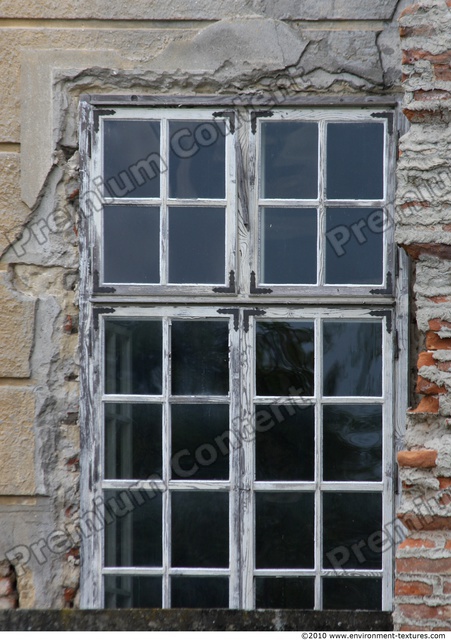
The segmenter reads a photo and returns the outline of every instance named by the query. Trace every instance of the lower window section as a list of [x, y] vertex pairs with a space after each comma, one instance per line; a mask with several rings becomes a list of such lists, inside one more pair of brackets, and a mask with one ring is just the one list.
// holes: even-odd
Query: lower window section
[[383, 312], [363, 310], [291, 310], [288, 318], [285, 310], [194, 309], [151, 311], [148, 318], [123, 310], [104, 320], [103, 441], [103, 487], [95, 502], [103, 508], [103, 601], [106, 608], [168, 608], [381, 609], [390, 607], [390, 581], [386, 578], [391, 570], [390, 527], [391, 519], [389, 470], [391, 463], [391, 378], [386, 364], [391, 358], [391, 342]]

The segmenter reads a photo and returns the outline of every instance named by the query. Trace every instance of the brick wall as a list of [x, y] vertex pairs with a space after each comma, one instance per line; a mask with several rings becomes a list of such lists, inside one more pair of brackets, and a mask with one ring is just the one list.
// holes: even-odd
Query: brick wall
[[414, 303], [413, 318], [419, 333], [417, 364], [416, 404], [408, 413], [405, 449], [398, 454], [403, 490], [399, 516], [408, 530], [408, 537], [397, 549], [397, 564], [395, 622], [401, 630], [451, 629], [451, 333], [451, 14], [451, 0], [427, 0], [407, 8], [401, 16], [400, 26], [403, 54], [403, 80], [405, 92], [405, 113], [411, 124], [409, 132], [401, 141], [398, 174], [397, 240], [411, 256], [414, 270]]

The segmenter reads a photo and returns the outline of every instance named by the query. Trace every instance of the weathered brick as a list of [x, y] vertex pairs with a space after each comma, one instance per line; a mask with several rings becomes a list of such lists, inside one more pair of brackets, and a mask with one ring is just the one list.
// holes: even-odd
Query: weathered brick
[[413, 539], [414, 538], [407, 538], [399, 545], [398, 549], [404, 549], [435, 548], [435, 542], [431, 540], [422, 538], [421, 539], [417, 538]]
[[12, 594], [14, 591], [14, 580], [10, 577], [2, 577], [4, 578], [0, 578], [0, 597], [8, 596]]
[[451, 338], [441, 338], [433, 331], [428, 331], [426, 334], [426, 348], [429, 350], [447, 349], [451, 349]]
[[424, 351], [419, 354], [417, 362], [417, 368], [419, 369], [424, 366], [433, 366], [437, 364], [433, 356], [433, 352], [431, 352]]
[[451, 478], [445, 477], [438, 477], [439, 485], [440, 489], [442, 490], [451, 487]]
[[420, 400], [418, 406], [414, 409], [410, 409], [408, 413], [417, 414], [428, 413], [433, 414], [437, 414], [439, 410], [439, 398], [432, 396], [426, 396]]
[[403, 513], [398, 513], [398, 518], [406, 528], [412, 531], [440, 531], [444, 530], [448, 531], [451, 530], [451, 516], [423, 515], [411, 512], [407, 512]]
[[398, 611], [407, 617], [413, 620], [448, 620], [451, 616], [451, 605], [435, 606], [429, 606], [425, 604], [400, 604], [398, 607]]
[[415, 581], [409, 582], [398, 580], [396, 580], [395, 587], [395, 595], [400, 596], [428, 596], [432, 595], [433, 591], [432, 585], [423, 582]]
[[416, 392], [420, 394], [431, 395], [435, 395], [440, 394], [447, 393], [447, 389], [443, 386], [439, 386], [436, 384], [428, 380], [421, 376], [418, 376], [417, 381], [416, 388]]
[[398, 464], [404, 467], [431, 468], [436, 466], [437, 452], [436, 450], [428, 449], [419, 449], [421, 450], [402, 451], [398, 452], [397, 456]]
[[427, 574], [439, 574], [446, 575], [451, 574], [451, 557], [434, 559], [426, 558], [409, 558], [398, 558], [396, 561], [397, 573], [420, 574], [424, 573]]

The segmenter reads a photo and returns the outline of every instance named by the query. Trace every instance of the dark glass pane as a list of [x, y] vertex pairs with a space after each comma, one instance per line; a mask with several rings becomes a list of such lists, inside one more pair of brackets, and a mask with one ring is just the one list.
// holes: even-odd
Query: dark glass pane
[[224, 492], [196, 491], [172, 492], [172, 567], [196, 567], [227, 568], [229, 564], [229, 494]]
[[116, 403], [118, 404], [105, 404], [105, 477], [113, 479], [145, 479], [154, 474], [162, 475], [162, 410], [161, 405]]
[[135, 566], [142, 566], [157, 567], [162, 565], [162, 496], [153, 492], [123, 490], [106, 490], [104, 496], [106, 513], [105, 542], [105, 565], [122, 567]]
[[256, 423], [256, 479], [260, 481], [299, 480], [308, 481], [314, 479], [314, 406], [300, 407], [291, 404], [285, 405], [260, 405], [256, 407], [255, 419]]
[[151, 320], [118, 320], [106, 319], [105, 324], [105, 362], [106, 366], [105, 381], [105, 391], [109, 394], [147, 394], [151, 395], [162, 394], [162, 330], [161, 321]]
[[382, 481], [382, 406], [354, 405], [326, 405], [323, 410], [323, 479], [327, 481]]
[[159, 122], [144, 120], [104, 120], [104, 194], [108, 197], [128, 197], [133, 198], [158, 197], [160, 193], [160, 175], [161, 169], [160, 146], [160, 126]]
[[299, 199], [316, 199], [318, 192], [318, 127], [317, 123], [287, 122], [263, 122], [262, 127], [262, 197], [268, 198]]
[[371, 200], [382, 199], [384, 194], [383, 175], [384, 160], [383, 156], [384, 146], [384, 127], [382, 123], [335, 123], [327, 125], [327, 198], [332, 199], [364, 199]]
[[326, 245], [326, 284], [381, 284], [383, 280], [383, 226], [384, 214], [382, 210], [365, 208], [359, 209], [337, 208], [326, 210], [326, 236], [328, 241]]
[[278, 284], [314, 284], [317, 280], [317, 214], [316, 209], [266, 208], [262, 210], [261, 242], [260, 246], [262, 282]]
[[119, 283], [156, 283], [160, 282], [159, 267], [159, 229], [160, 223], [159, 208], [154, 207], [150, 208], [127, 206], [104, 206], [104, 281]]
[[221, 208], [211, 208], [171, 207], [169, 211], [169, 283], [204, 283], [219, 284], [225, 282], [225, 210]]
[[162, 608], [162, 579], [159, 577], [137, 576], [119, 576], [109, 575], [104, 577], [105, 583], [105, 608], [109, 609], [130, 608]]
[[172, 326], [172, 394], [177, 395], [228, 395], [229, 386], [228, 323], [219, 321], [173, 321]]
[[279, 577], [275, 578], [269, 577], [259, 577], [255, 579], [256, 589], [256, 607], [262, 609], [314, 609], [314, 578], [293, 578]]
[[323, 608], [329, 610], [382, 610], [382, 592], [381, 594], [382, 581], [377, 578], [323, 578]]
[[226, 132], [224, 122], [189, 121], [173, 121], [169, 123], [170, 144], [169, 167], [169, 197], [174, 198], [225, 198], [225, 138]]
[[313, 395], [314, 389], [314, 327], [313, 322], [275, 322], [258, 322], [256, 333], [256, 381], [257, 395], [266, 396]]
[[312, 568], [314, 564], [314, 493], [276, 492], [259, 492], [255, 494], [256, 504], [256, 568]]
[[382, 392], [382, 324], [378, 321], [371, 322], [353, 321], [325, 321], [323, 327], [323, 335], [324, 339], [323, 350], [324, 383], [323, 387], [325, 396], [380, 396]]
[[323, 494], [323, 516], [324, 528], [323, 549], [324, 555], [323, 559], [325, 568], [363, 569], [380, 569], [382, 565], [381, 547], [382, 509], [382, 495], [378, 493], [371, 493], [331, 492]]
[[171, 462], [173, 478], [210, 479], [229, 479], [229, 410], [228, 405], [173, 405], [171, 410], [172, 416], [172, 455]]
[[189, 577], [175, 576], [171, 578], [171, 604], [172, 608], [228, 608], [229, 604], [229, 581], [227, 577]]

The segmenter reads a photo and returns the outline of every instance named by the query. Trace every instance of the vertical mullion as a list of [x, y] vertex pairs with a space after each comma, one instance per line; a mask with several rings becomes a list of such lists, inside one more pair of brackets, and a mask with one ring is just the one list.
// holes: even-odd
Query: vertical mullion
[[161, 127], [160, 134], [161, 138], [160, 143], [160, 155], [165, 164], [161, 169], [160, 180], [160, 187], [161, 191], [160, 196], [161, 200], [160, 223], [160, 284], [164, 285], [167, 284], [169, 275], [168, 271], [169, 257], [169, 225], [168, 220], [169, 216], [168, 209], [168, 192], [169, 178], [168, 174], [169, 170], [169, 122], [167, 118], [162, 118], [160, 126]]
[[325, 207], [326, 193], [325, 194], [326, 183], [326, 122], [322, 119], [319, 123], [319, 199], [318, 220], [318, 240], [317, 247], [318, 255], [317, 259], [318, 265], [317, 281], [319, 286], [323, 286], [325, 282], [326, 238], [326, 216]]
[[237, 200], [237, 191], [238, 183], [236, 173], [236, 164], [235, 137], [238, 136], [238, 132], [232, 133], [230, 130], [230, 124], [226, 120], [224, 124], [226, 132], [225, 145], [226, 202], [225, 221], [226, 228], [225, 249], [225, 283], [227, 286], [230, 271], [234, 270], [236, 276], [237, 266], [237, 222], [236, 218], [237, 212], [237, 208], [235, 204]]
[[171, 556], [171, 515], [169, 486], [171, 446], [170, 438], [171, 430], [171, 420], [169, 400], [170, 388], [170, 351], [169, 318], [165, 317], [162, 319], [163, 325], [163, 393], [164, 401], [162, 413], [163, 473], [163, 481], [165, 488], [162, 495], [162, 534], [163, 548], [162, 552], [163, 562], [162, 593], [162, 608], [169, 608], [171, 604], [170, 599], [170, 583], [169, 572]]
[[321, 488], [323, 471], [322, 466], [322, 450], [323, 446], [322, 437], [322, 380], [323, 376], [322, 331], [322, 317], [315, 318], [315, 525], [314, 529], [315, 547], [315, 610], [322, 610], [322, 580], [321, 576], [322, 560], [322, 499]]
[[230, 390], [229, 415], [231, 436], [229, 440], [230, 456], [230, 481], [229, 504], [230, 513], [229, 517], [230, 555], [229, 564], [230, 568], [229, 589], [229, 604], [230, 608], [238, 609], [242, 607], [241, 602], [241, 581], [240, 570], [242, 554], [240, 528], [241, 519], [240, 508], [240, 501], [241, 475], [242, 471], [240, 446], [236, 446], [235, 438], [240, 443], [238, 431], [241, 425], [240, 412], [240, 394], [242, 386], [240, 360], [240, 337], [239, 332], [234, 330], [233, 323], [233, 318], [229, 320], [230, 378]]
[[[393, 348], [392, 334], [387, 331], [387, 327], [389, 320], [394, 325], [393, 312], [390, 311], [391, 319], [387, 318], [382, 322], [383, 348], [382, 356], [383, 376], [383, 396], [384, 400], [383, 407], [383, 477], [384, 485], [382, 495], [382, 531], [386, 532], [393, 522], [394, 518], [393, 491], [394, 463], [395, 465], [392, 440], [391, 436], [394, 412], [393, 399], [393, 380], [392, 376]], [[382, 553], [382, 610], [390, 610], [392, 605], [393, 576], [394, 562], [391, 545]]]
[[249, 330], [244, 332], [243, 321], [240, 322], [241, 344], [241, 370], [242, 374], [241, 407], [241, 429], [238, 449], [242, 462], [242, 478], [240, 490], [241, 532], [242, 550], [241, 554], [242, 570], [242, 609], [254, 609], [254, 601], [255, 532], [254, 517], [254, 486], [255, 474], [254, 470], [255, 424], [254, 418], [255, 408], [254, 403], [255, 387], [254, 383], [255, 375], [255, 355], [254, 342], [255, 322], [253, 316], [249, 320]]

